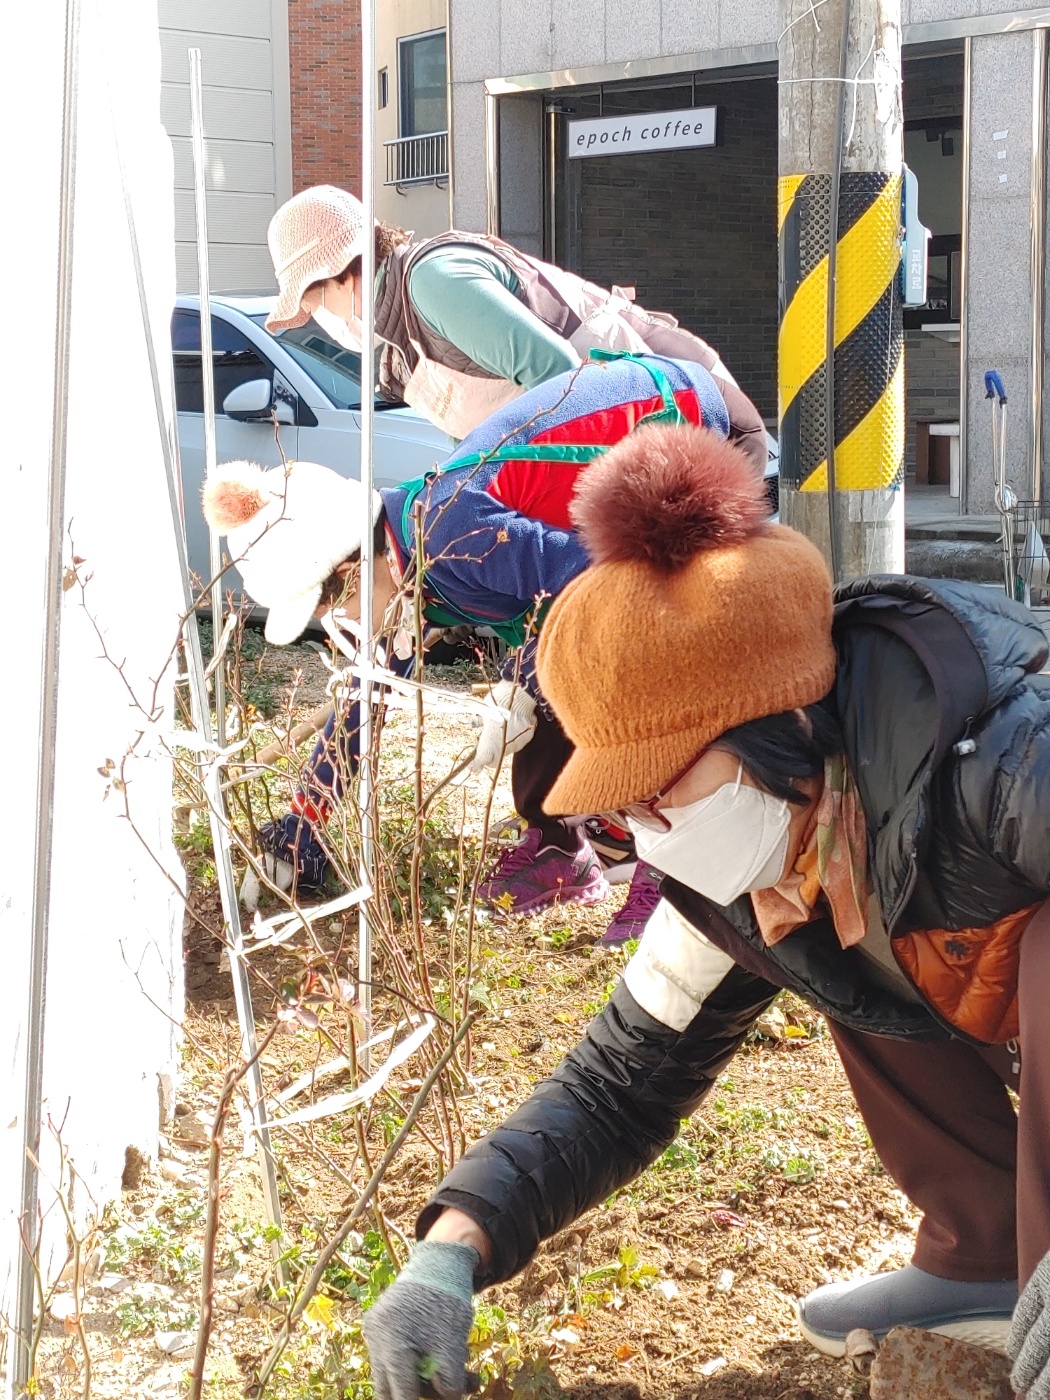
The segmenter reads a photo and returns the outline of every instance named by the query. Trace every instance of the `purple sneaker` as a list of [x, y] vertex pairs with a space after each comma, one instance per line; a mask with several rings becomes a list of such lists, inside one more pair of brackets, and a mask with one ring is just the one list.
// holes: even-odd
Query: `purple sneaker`
[[603, 900], [611, 892], [595, 853], [581, 832], [576, 851], [570, 854], [550, 845], [542, 846], [543, 832], [538, 828], [528, 827], [519, 843], [502, 852], [490, 876], [479, 888], [479, 898], [515, 914], [532, 912], [554, 902], [591, 904]]
[[610, 945], [620, 944], [630, 939], [641, 939], [646, 925], [661, 897], [658, 886], [661, 875], [651, 867], [638, 860], [636, 871], [632, 879], [627, 899], [610, 924], [601, 940], [603, 944]]

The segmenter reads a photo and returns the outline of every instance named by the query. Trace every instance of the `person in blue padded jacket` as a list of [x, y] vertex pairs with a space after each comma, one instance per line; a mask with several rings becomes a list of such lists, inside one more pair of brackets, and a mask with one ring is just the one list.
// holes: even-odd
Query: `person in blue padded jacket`
[[[568, 511], [579, 475], [595, 457], [630, 433], [657, 421], [700, 425], [724, 440], [730, 431], [725, 403], [709, 373], [696, 363], [627, 355], [591, 361], [520, 396], [494, 414], [432, 474], [374, 495], [374, 630], [400, 631], [387, 613], [413, 577], [418, 555], [417, 526], [422, 521], [424, 618], [432, 627], [485, 626], [510, 645], [499, 682], [492, 689], [493, 717], [481, 730], [474, 767], [495, 767], [503, 753], [512, 754], [512, 788], [518, 813], [527, 824], [521, 842], [504, 850], [481, 891], [483, 898], [524, 913], [555, 901], [595, 903], [610, 891], [583, 824], [545, 815], [543, 803], [573, 748], [540, 693], [534, 666], [536, 636], [548, 605], [588, 564]], [[203, 507], [211, 525], [223, 533], [250, 597], [269, 609], [265, 636], [278, 645], [296, 640], [311, 619], [337, 606], [342, 625], [352, 627], [359, 614], [356, 580], [360, 565], [361, 484], [315, 464], [298, 462], [266, 472], [246, 462], [224, 465], [206, 488]], [[323, 826], [342, 791], [340, 774], [355, 765], [358, 715], [356, 705], [330, 719], [305, 770], [289, 813], [259, 832], [275, 882], [282, 888], [316, 889], [326, 873]], [[640, 936], [657, 897], [648, 867], [638, 863], [627, 901], [604, 936], [612, 943]], [[417, 663], [402, 628], [392, 664], [407, 675]]]

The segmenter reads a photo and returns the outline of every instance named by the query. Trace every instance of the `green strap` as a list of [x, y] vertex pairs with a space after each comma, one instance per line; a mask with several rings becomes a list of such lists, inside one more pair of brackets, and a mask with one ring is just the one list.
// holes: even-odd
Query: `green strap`
[[420, 494], [435, 477], [448, 471], [472, 468], [483, 464], [522, 460], [531, 460], [585, 464], [608, 451], [607, 445], [524, 444], [516, 446], [504, 446], [485, 452], [472, 454], [434, 468], [422, 476], [401, 486], [405, 493], [401, 519], [402, 537], [408, 542], [412, 507]]
[[640, 420], [633, 431], [637, 431], [641, 426], [665, 422], [675, 426], [686, 424], [687, 420], [678, 406], [673, 387], [667, 375], [649, 361], [651, 357], [632, 352], [606, 350], [596, 346], [590, 350], [590, 359], [596, 361], [628, 360], [641, 365], [649, 374], [662, 398], [664, 405], [663, 410], [646, 416]]

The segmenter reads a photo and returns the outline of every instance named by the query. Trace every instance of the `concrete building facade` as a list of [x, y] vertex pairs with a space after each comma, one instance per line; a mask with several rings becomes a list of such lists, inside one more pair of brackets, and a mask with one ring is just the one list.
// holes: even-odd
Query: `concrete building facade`
[[447, 0], [385, 0], [376, 6], [376, 48], [377, 90], [375, 182], [377, 217], [426, 237], [448, 230], [451, 220], [448, 125], [448, 70]]
[[174, 147], [177, 279], [179, 292], [195, 291], [197, 283], [189, 89], [188, 48], [201, 49], [207, 166], [211, 284], [216, 292], [252, 292], [272, 289], [274, 278], [264, 235], [275, 208], [292, 194], [292, 116], [289, 55], [289, 12], [307, 0], [265, 0], [158, 0], [162, 65], [161, 118]]
[[[644, 305], [672, 312], [717, 345], [772, 425], [776, 417], [777, 0], [535, 0], [449, 0], [454, 226], [499, 231], [505, 238], [602, 282], [633, 286]], [[919, 176], [921, 217], [932, 230], [929, 302], [905, 318], [909, 471], [950, 491], [946, 434], [958, 423], [957, 508], [977, 514], [993, 509], [989, 411], [982, 382], [986, 369], [1000, 369], [1009, 390], [1008, 473], [1023, 499], [1050, 487], [1043, 470], [1043, 381], [1046, 371], [1045, 258], [1048, 9], [1002, 9], [1002, 0], [904, 0], [905, 157]], [[710, 107], [717, 113], [717, 143], [669, 150], [569, 154], [576, 122], [685, 112]]]

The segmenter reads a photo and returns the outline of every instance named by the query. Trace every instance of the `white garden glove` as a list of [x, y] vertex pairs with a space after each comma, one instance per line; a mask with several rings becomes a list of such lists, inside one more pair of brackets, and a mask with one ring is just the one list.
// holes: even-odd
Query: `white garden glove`
[[[259, 859], [268, 879], [283, 893], [288, 891], [291, 887], [295, 873], [293, 865], [268, 853], [264, 853]], [[249, 865], [245, 873], [240, 892], [241, 903], [248, 912], [255, 912], [258, 908], [262, 885], [259, 876], [253, 866]]]
[[[471, 767], [472, 772], [477, 773], [486, 768], [496, 768], [502, 756], [518, 752], [531, 740], [536, 727], [536, 700], [523, 688], [512, 681], [504, 680], [493, 687], [487, 700], [493, 709], [492, 717], [484, 720]], [[511, 712], [509, 719], [496, 712], [497, 708]]]

